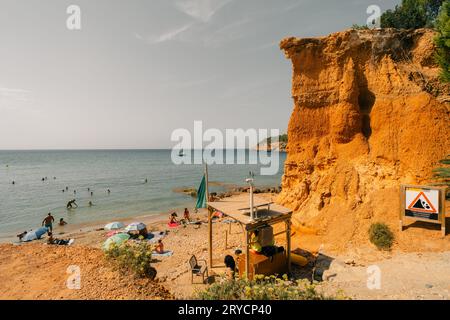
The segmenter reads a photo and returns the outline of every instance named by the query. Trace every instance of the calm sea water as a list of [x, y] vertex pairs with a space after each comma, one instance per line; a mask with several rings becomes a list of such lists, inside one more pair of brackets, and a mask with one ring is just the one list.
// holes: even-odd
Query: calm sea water
[[[196, 201], [189, 196], [173, 191], [178, 188], [198, 187], [203, 173], [203, 165], [176, 165], [171, 162], [171, 150], [92, 150], [87, 151], [0, 151], [0, 237], [6, 237], [28, 229], [40, 226], [42, 220], [50, 210], [57, 220], [62, 217], [71, 224], [110, 220], [144, 214], [160, 213], [174, 208], [193, 207]], [[279, 169], [277, 174], [272, 176], [260, 176], [260, 165], [237, 164], [229, 165], [212, 165], [208, 167], [210, 181], [226, 184], [245, 185], [245, 180], [250, 170], [254, 171], [256, 186], [276, 186], [280, 184], [285, 157], [285, 153], [279, 153]], [[79, 209], [68, 211], [65, 206], [70, 199], [76, 199]], [[239, 150], [236, 155], [241, 157], [254, 155], [255, 151], [247, 151]], [[210, 192], [226, 190], [224, 186], [215, 184], [210, 187]], [[93, 201], [94, 206], [89, 207], [88, 201]], [[92, 197], [88, 191], [88, 187], [93, 193]], [[62, 192], [67, 186], [70, 190]], [[48, 178], [44, 181], [40, 181], [44, 177]], [[149, 183], [144, 183], [147, 178]]]

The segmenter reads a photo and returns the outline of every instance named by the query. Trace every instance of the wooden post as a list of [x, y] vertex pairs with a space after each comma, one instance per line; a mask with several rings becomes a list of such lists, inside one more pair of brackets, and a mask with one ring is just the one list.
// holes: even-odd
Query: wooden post
[[245, 271], [247, 279], [250, 279], [249, 275], [250, 267], [250, 239], [248, 230], [245, 230], [246, 238], [246, 260]]
[[209, 251], [209, 265], [211, 270], [213, 267], [213, 254], [212, 249], [213, 251], [212, 242], [212, 220], [212, 211], [211, 213], [208, 206], [208, 233]]
[[401, 185], [400, 188], [400, 203], [399, 222], [399, 227], [401, 233], [403, 230], [403, 217], [405, 213], [405, 186]]
[[225, 250], [229, 249], [228, 248], [228, 243], [227, 245], [228, 239], [228, 232], [229, 231], [225, 230]]
[[291, 222], [292, 221], [288, 220], [286, 222], [286, 232], [287, 250], [287, 259], [288, 269], [289, 275], [291, 272]]
[[209, 186], [208, 171], [208, 167], [206, 161], [205, 163], [205, 170], [204, 175], [205, 173], [206, 190], [206, 202], [208, 205], [209, 201]]
[[442, 190], [440, 190], [440, 198], [441, 206], [440, 211], [442, 216], [441, 217], [441, 227], [442, 237], [445, 238], [446, 234], [446, 194], [447, 188], [442, 188]]

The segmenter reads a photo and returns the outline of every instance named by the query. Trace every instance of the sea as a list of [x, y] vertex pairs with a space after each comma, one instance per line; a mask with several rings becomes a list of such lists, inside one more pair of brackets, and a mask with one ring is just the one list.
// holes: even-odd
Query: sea
[[[192, 209], [195, 205], [196, 199], [180, 191], [189, 188], [197, 189], [204, 173], [205, 166], [194, 155], [191, 151], [184, 152], [186, 157], [199, 164], [176, 164], [173, 160], [172, 150], [60, 150], [36, 151], [0, 151], [0, 238], [9, 238], [18, 233], [39, 227], [49, 211], [58, 220], [63, 217], [69, 224], [80, 224], [101, 221], [109, 221], [136, 216], [158, 214], [187, 207]], [[235, 159], [240, 159], [240, 164], [215, 164], [208, 165], [208, 173], [210, 184], [210, 192], [223, 192], [235, 187], [247, 185], [245, 181], [253, 172], [255, 187], [276, 187], [280, 185], [286, 154], [282, 152], [270, 155], [272, 160], [277, 158], [278, 169], [274, 175], [261, 175], [261, 168], [268, 165], [259, 164], [249, 164], [250, 159], [258, 158], [258, 152], [253, 150], [233, 150]], [[67, 202], [73, 199], [77, 200], [78, 208], [71, 210], [66, 209]]]

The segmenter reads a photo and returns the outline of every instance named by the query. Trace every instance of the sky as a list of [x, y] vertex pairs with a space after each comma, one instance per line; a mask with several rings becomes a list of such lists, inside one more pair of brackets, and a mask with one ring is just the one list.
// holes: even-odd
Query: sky
[[[291, 96], [291, 65], [279, 48], [279, 41], [288, 36], [305, 37], [322, 36], [347, 29], [354, 24], [366, 24], [368, 5], [379, 5], [382, 11], [393, 8], [401, 0], [320, 0], [111, 0], [0, 0], [0, 149], [147, 149], [170, 148], [176, 144], [170, 140], [172, 132], [178, 128], [193, 129], [194, 120], [203, 121], [203, 128], [232, 129], [277, 129], [285, 133], [293, 106]], [[71, 4], [80, 7], [81, 30], [69, 30], [66, 23], [69, 16], [67, 9]]]

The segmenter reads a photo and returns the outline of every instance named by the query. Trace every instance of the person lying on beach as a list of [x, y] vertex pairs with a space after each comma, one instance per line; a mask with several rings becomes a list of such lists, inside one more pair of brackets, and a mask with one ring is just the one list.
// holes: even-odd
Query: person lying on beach
[[66, 220], [65, 222], [63, 218], [60, 218], [59, 225], [62, 226], [66, 225], [67, 224]]
[[70, 243], [70, 239], [64, 240], [66, 239], [61, 239], [53, 238], [53, 236], [52, 232], [49, 232], [48, 234], [48, 238], [47, 243], [49, 244], [64, 245], [68, 245]]
[[49, 212], [46, 218], [45, 217], [42, 223], [42, 226], [44, 226], [51, 231], [52, 231], [52, 224], [55, 220], [53, 216], [52, 216], [50, 212]]
[[19, 239], [21, 241], [23, 237], [27, 234], [27, 231], [26, 231], [22, 232], [22, 233], [17, 235], [17, 236]]

